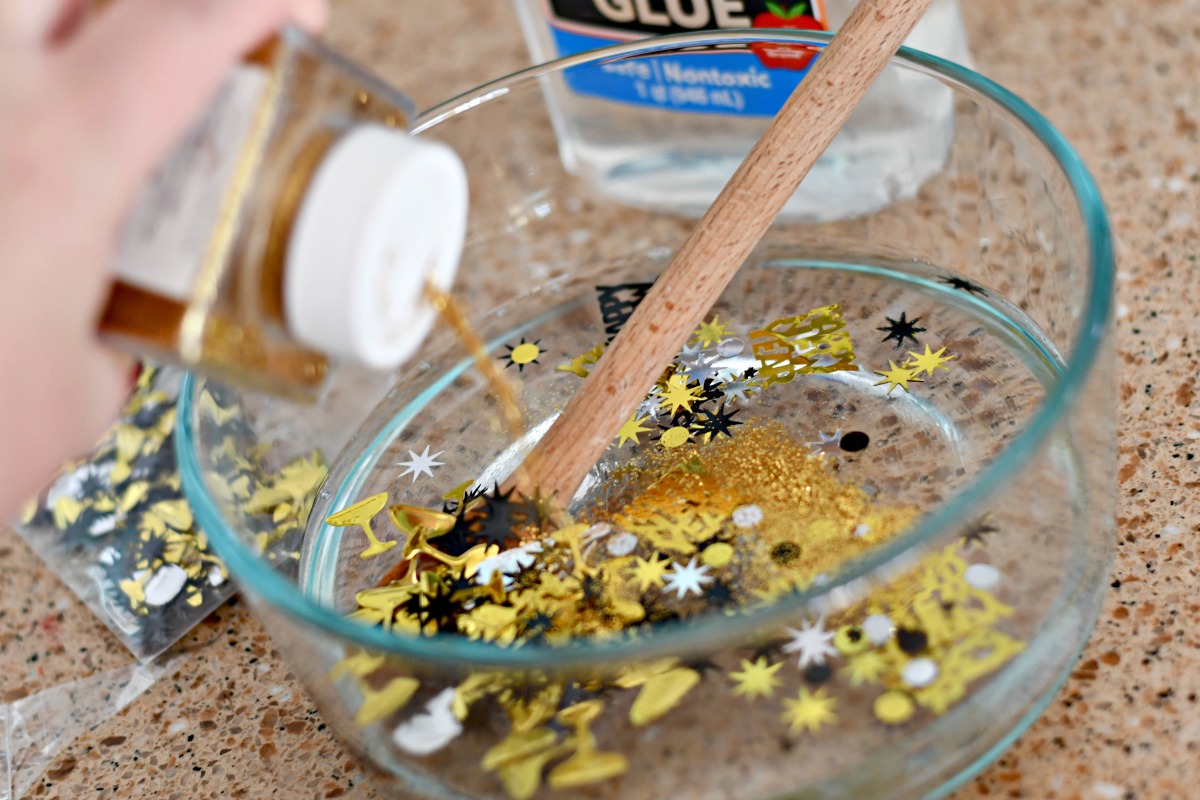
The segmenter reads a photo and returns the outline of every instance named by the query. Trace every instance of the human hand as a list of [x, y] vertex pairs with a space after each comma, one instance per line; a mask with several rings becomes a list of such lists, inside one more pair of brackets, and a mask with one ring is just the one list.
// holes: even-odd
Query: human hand
[[129, 364], [98, 345], [93, 328], [105, 294], [123, 220], [146, 181], [208, 103], [229, 68], [240, 56], [291, 20], [313, 30], [324, 24], [325, 0], [120, 0], [89, 14], [90, 0], [0, 0], [0, 520], [12, 516], [22, 501], [37, 491], [57, 466], [92, 443], [113, 418], [128, 389]]

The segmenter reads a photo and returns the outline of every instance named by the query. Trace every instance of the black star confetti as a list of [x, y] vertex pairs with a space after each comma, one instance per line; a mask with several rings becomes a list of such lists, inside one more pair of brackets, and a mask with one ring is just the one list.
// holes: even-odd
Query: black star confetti
[[876, 330], [888, 332], [882, 341], [886, 342], [894, 339], [896, 343], [894, 349], [901, 349], [904, 345], [904, 339], [911, 339], [914, 346], [919, 344], [915, 334], [925, 332], [925, 328], [917, 327], [920, 317], [907, 321], [906, 312], [902, 312], [898, 320], [885, 316], [889, 324]]
[[982, 296], [986, 296], [987, 290], [969, 280], [954, 276], [939, 279], [939, 282], [961, 291]]
[[691, 427], [698, 435], [715, 437], [722, 435], [726, 437], [732, 437], [732, 428], [743, 423], [732, 418], [740, 411], [726, 412], [724, 402], [714, 413], [702, 408], [696, 419], [692, 422]]
[[998, 528], [991, 524], [986, 517], [981, 517], [970, 524], [962, 535], [962, 540], [965, 545], [971, 545], [986, 546], [986, 537], [990, 535], [998, 532]]
[[458, 626], [459, 605], [452, 600], [452, 591], [450, 587], [445, 585], [439, 585], [433, 591], [420, 595], [413, 595], [417, 601], [416, 616], [422, 627], [432, 623], [438, 632], [457, 632]]

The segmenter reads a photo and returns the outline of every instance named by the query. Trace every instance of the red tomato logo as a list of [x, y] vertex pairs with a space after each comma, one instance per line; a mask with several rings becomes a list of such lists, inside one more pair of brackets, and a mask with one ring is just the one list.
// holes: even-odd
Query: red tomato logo
[[[810, 0], [802, 0], [790, 6], [768, 1], [765, 5], [768, 10], [755, 16], [752, 23], [755, 28], [797, 29], [806, 30], [826, 30], [825, 25], [811, 14]], [[818, 53], [817, 49], [809, 46], [759, 42], [751, 44], [751, 49], [765, 67], [798, 70], [806, 69]]]

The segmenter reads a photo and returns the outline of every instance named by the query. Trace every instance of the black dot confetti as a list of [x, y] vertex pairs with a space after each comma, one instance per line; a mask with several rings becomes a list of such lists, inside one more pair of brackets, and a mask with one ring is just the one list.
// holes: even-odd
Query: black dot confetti
[[800, 556], [800, 547], [793, 542], [785, 541], [777, 544], [773, 547], [770, 554], [773, 561], [778, 564], [785, 565], [793, 562]]
[[899, 629], [896, 634], [898, 647], [907, 655], [915, 655], [920, 653], [925, 650], [928, 645], [928, 636], [923, 632], [918, 630], [904, 629]]
[[851, 431], [842, 436], [839, 443], [842, 450], [849, 452], [859, 452], [866, 449], [870, 442], [870, 437], [865, 432], [859, 431]]
[[819, 664], [812, 664], [805, 668], [803, 675], [805, 681], [811, 684], [821, 684], [829, 680], [832, 676], [832, 669], [827, 662]]

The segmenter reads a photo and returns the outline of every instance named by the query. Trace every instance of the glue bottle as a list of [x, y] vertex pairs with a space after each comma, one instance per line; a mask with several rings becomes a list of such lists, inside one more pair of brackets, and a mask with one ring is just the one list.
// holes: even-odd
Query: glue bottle
[[[720, 52], [682, 53], [570, 69], [544, 84], [565, 167], [604, 193], [629, 204], [698, 217], [705, 212], [772, 117], [811, 67], [815, 53], [805, 46], [760, 42], [741, 49], [725, 47]], [[944, 165], [953, 139], [952, 90], [926, 75], [890, 68], [880, 77], [781, 214], [791, 219], [817, 222], [862, 215], [911, 196]], [[739, 28], [835, 30], [851, 13], [857, 0], [514, 0], [534, 62], [542, 62], [608, 45], [657, 35]], [[952, 61], [970, 62], [958, 0], [935, 0], [905, 44]]]
[[298, 30], [289, 28], [233, 70], [214, 102], [146, 188], [126, 224], [109, 296], [98, 325], [100, 337], [139, 354], [305, 401], [319, 397], [338, 358], [380, 369], [394, 368], [412, 354], [432, 325], [434, 312], [421, 296], [428, 282], [444, 290], [452, 283], [466, 230], [467, 188], [463, 165], [449, 147], [409, 135], [405, 128], [414, 111], [410, 100]]

